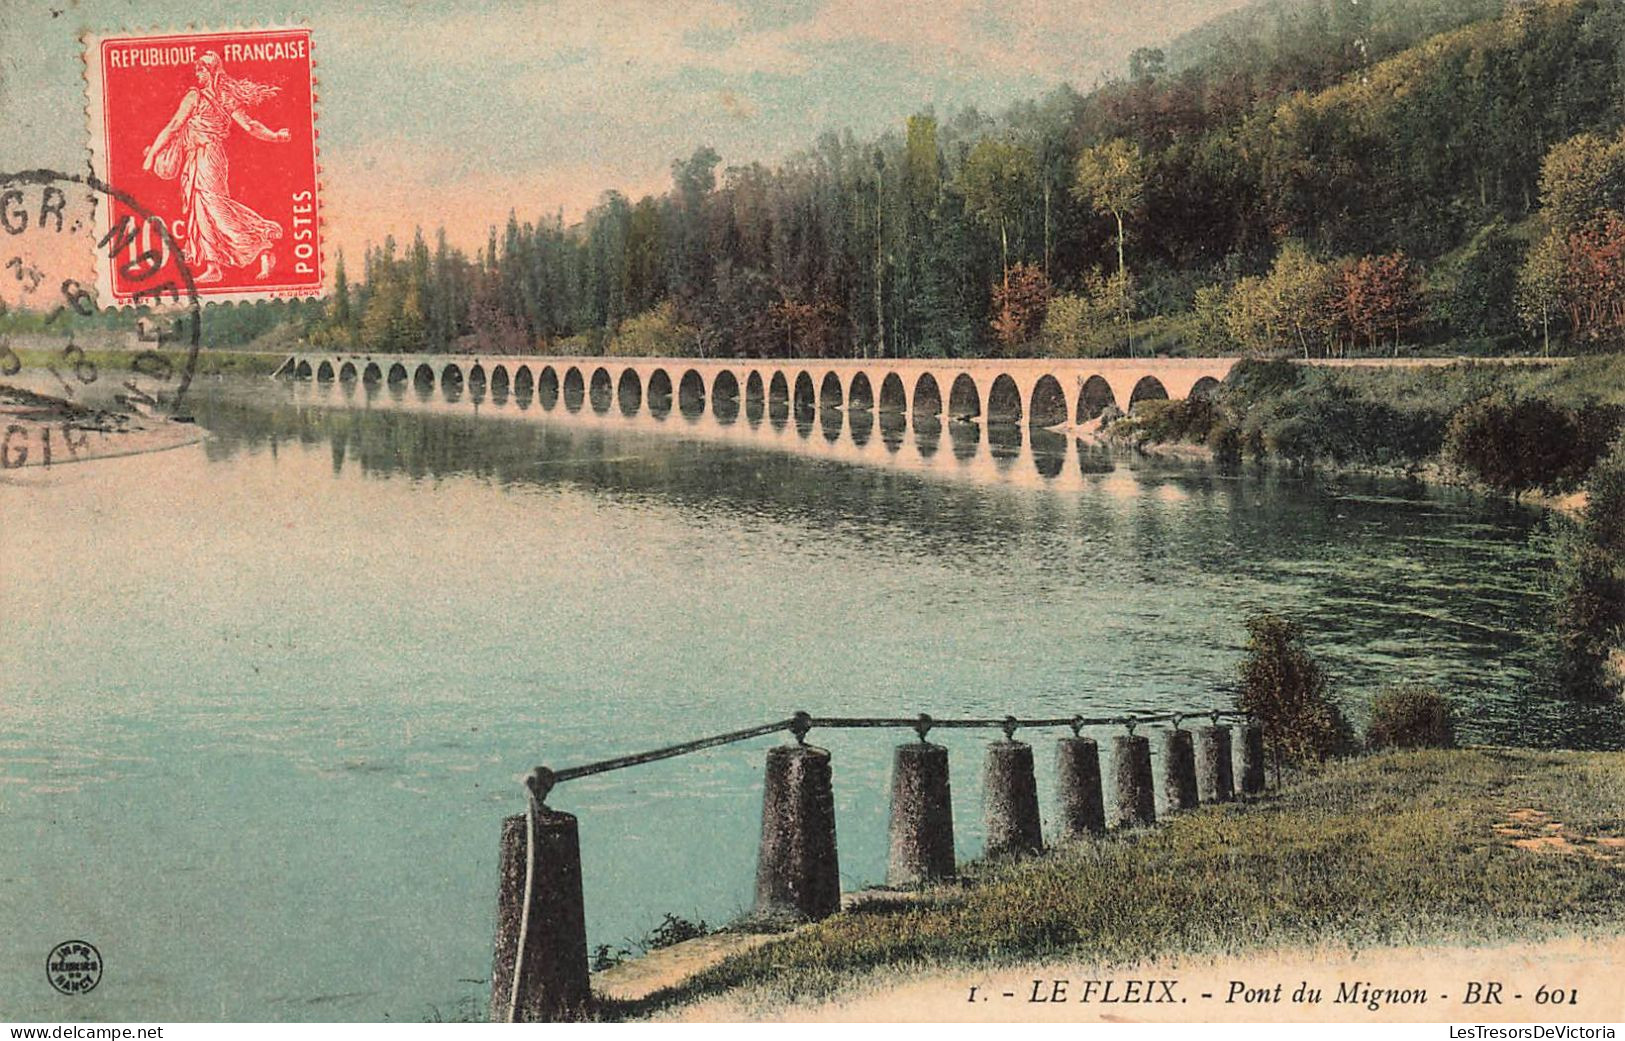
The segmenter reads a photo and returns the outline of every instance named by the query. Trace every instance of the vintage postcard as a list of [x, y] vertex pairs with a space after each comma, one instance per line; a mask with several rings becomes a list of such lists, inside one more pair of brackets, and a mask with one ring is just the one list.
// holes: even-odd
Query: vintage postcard
[[1324, 1022], [1466, 1038], [1615, 1038], [1625, 1011], [1625, 4], [1615, 0], [907, 0], [713, 0], [398, 4], [5, 0], [0, 17], [0, 1024], [14, 1037], [202, 1037], [270, 1023], [432, 1025], [743, 1023], [1147, 1024], [1182, 1037], [1226, 1023], [1277, 1034]]

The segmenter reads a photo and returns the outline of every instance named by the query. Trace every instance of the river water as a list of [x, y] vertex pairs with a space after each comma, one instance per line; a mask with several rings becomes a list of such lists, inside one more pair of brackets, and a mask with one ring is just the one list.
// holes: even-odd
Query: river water
[[[1123, 457], [1045, 432], [780, 413], [655, 417], [391, 389], [214, 380], [193, 389], [205, 443], [153, 455], [7, 473], [0, 595], [0, 1015], [14, 1019], [418, 1019], [478, 1014], [487, 995], [499, 819], [524, 807], [518, 778], [535, 763], [561, 767], [792, 714], [1097, 715], [1224, 704], [1249, 612], [1269, 607], [1302, 621], [1356, 721], [1377, 685], [1397, 678], [1437, 682], [1457, 699], [1467, 741], [1596, 747], [1625, 744], [1620, 710], [1564, 704], [1539, 684], [1542, 554], [1529, 543], [1534, 514], [1500, 503], [1396, 481], [1306, 478]], [[670, 912], [718, 923], [748, 908], [767, 739], [562, 785], [550, 802], [580, 815], [591, 943], [625, 946]], [[904, 734], [813, 732], [834, 754], [842, 877], [848, 888], [883, 878], [889, 750]], [[958, 732], [940, 738], [953, 749], [959, 854], [979, 850], [979, 752], [988, 735]], [[107, 962], [101, 986], [70, 1003], [48, 988], [41, 963], [54, 943], [91, 940]], [[1041, 799], [1049, 803], [1052, 734], [1036, 733]]]

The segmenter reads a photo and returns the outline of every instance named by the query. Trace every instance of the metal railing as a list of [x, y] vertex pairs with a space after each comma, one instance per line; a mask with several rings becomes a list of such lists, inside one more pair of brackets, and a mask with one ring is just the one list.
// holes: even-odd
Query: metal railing
[[[1075, 740], [1085, 728], [1123, 726], [1128, 732], [1114, 739], [1114, 822], [1119, 828], [1156, 822], [1149, 740], [1133, 733], [1142, 724], [1171, 724], [1161, 785], [1174, 810], [1233, 798], [1237, 790], [1231, 772], [1230, 730], [1220, 720], [1245, 720], [1243, 761], [1251, 766], [1242, 792], [1257, 796], [1264, 790], [1262, 731], [1246, 712], [1216, 709], [1038, 717], [814, 716], [802, 710], [784, 719], [556, 770], [538, 765], [526, 776], [527, 812], [505, 822], [498, 937], [493, 969], [492, 1018], [576, 1019], [591, 1004], [579, 842], [575, 816], [548, 808], [545, 801], [555, 785], [780, 733], [790, 733], [796, 742], [769, 750], [756, 888], [757, 913], [787, 903], [798, 916], [817, 917], [837, 911], [840, 899], [829, 752], [805, 745], [813, 730], [882, 729], [912, 730], [921, 744], [898, 746], [894, 771], [909, 770], [909, 782], [893, 789], [892, 858], [904, 857], [906, 879], [948, 878], [955, 871], [946, 748], [925, 743], [932, 730], [1000, 730], [1006, 742], [990, 745], [983, 800], [994, 791], [999, 808], [988, 815], [987, 849], [994, 854], [996, 820], [1001, 851], [1036, 852], [1043, 848], [1031, 745], [1012, 741], [1017, 731], [1069, 728]], [[1059, 781], [1068, 838], [1106, 831], [1098, 743], [1062, 739]], [[1196, 731], [1200, 752], [1181, 725], [1186, 719], [1208, 719], [1213, 725]], [[1211, 767], [1198, 782], [1196, 762], [1204, 757]]]
[[913, 717], [816, 717], [800, 710], [790, 718], [558, 770], [539, 765], [526, 777], [526, 786], [534, 797], [544, 803], [549, 792], [559, 783], [629, 768], [781, 732], [791, 733], [800, 744], [813, 729], [913, 729], [923, 743], [931, 729], [1001, 729], [1009, 740], [1019, 730], [1070, 727], [1076, 737], [1084, 727], [1124, 726], [1131, 735], [1139, 725], [1170, 723], [1177, 728], [1185, 719], [1210, 718], [1216, 726], [1221, 719], [1247, 719], [1249, 714], [1232, 710], [1210, 709], [1088, 717], [1083, 716], [1022, 718], [1011, 715], [994, 717], [937, 718], [923, 713]]

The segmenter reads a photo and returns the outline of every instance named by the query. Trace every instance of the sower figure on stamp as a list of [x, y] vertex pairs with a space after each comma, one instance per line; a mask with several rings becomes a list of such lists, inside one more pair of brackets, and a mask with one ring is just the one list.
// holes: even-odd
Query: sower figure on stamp
[[289, 129], [272, 131], [249, 116], [245, 110], [271, 99], [281, 89], [228, 75], [215, 51], [202, 53], [194, 67], [198, 87], [187, 92], [174, 115], [143, 154], [143, 168], [167, 180], [181, 176], [183, 221], [174, 229], [199, 284], [222, 281], [222, 266], [247, 267], [261, 261], [260, 279], [268, 275], [273, 264], [272, 244], [284, 234], [280, 225], [230, 197], [228, 178], [229, 166], [225, 146], [232, 122], [260, 141], [289, 142]]

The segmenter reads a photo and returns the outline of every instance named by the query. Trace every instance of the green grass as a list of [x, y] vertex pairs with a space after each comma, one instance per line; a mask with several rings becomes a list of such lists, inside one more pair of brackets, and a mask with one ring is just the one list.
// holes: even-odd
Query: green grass
[[1625, 911], [1625, 862], [1520, 850], [1493, 829], [1514, 809], [1535, 807], [1582, 834], [1619, 836], [1625, 816], [1625, 753], [1470, 750], [1406, 752], [1371, 756], [1326, 767], [1253, 804], [1203, 808], [1146, 832], [1071, 845], [1024, 863], [974, 866], [969, 883], [932, 889], [923, 904], [899, 910], [842, 913], [772, 944], [730, 959], [653, 1002], [607, 1013], [635, 1014], [740, 988], [749, 1000], [770, 1003], [825, 999], [875, 972], [1069, 957], [1116, 965], [1162, 955], [1235, 953], [1285, 945], [1331, 944], [1356, 948], [1416, 943], [1473, 943], [1620, 928]]
[[[212, 349], [204, 347], [199, 350], [194, 376], [202, 376], [222, 374], [256, 376], [271, 374], [288, 356], [288, 352], [258, 352], [235, 349]], [[42, 370], [51, 365], [66, 374], [71, 370], [72, 364], [65, 364], [61, 349], [18, 347], [13, 350], [24, 368]], [[90, 348], [84, 351], [84, 358], [102, 371], [126, 374], [139, 352]], [[185, 348], [165, 347], [155, 352], [164, 356], [177, 371], [184, 365], [187, 353]]]

